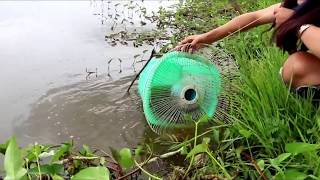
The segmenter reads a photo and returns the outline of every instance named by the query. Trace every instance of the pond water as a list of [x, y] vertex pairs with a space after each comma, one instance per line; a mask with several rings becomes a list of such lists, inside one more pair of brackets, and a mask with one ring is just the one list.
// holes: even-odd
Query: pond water
[[[145, 50], [149, 50], [146, 54], [153, 48], [145, 45], [138, 49], [131, 46], [117, 46], [113, 47], [105, 41], [105, 35], [111, 32], [112, 21], [108, 21], [102, 14], [107, 12], [107, 3], [114, 4], [118, 2], [90, 1], [0, 1], [0, 60], [1, 64], [0, 77], [0, 142], [3, 142], [12, 135], [16, 135], [20, 144], [24, 145], [35, 142], [57, 144], [72, 138], [79, 144], [86, 144], [107, 150], [109, 146], [117, 148], [128, 146], [132, 147], [143, 141], [146, 136], [146, 131], [150, 132], [141, 111], [141, 105], [135, 85], [129, 95], [125, 93], [134, 76], [142, 67], [144, 63], [133, 63], [134, 55], [141, 53]], [[158, 1], [146, 1], [142, 3], [149, 11], [157, 9], [162, 3]], [[88, 78], [86, 70], [98, 73], [92, 73]], [[150, 29], [154, 25], [146, 25], [145, 29]], [[113, 58], [109, 64], [108, 61]], [[130, 28], [134, 29], [135, 25]]]

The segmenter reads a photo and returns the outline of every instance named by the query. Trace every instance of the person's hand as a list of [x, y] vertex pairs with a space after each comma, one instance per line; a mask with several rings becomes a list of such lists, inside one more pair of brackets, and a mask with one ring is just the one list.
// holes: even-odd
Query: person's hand
[[275, 21], [276, 27], [278, 27], [284, 22], [290, 18], [294, 13], [294, 10], [282, 7], [278, 7], [280, 8], [276, 8], [274, 12], [275, 17]]
[[202, 45], [207, 43], [206, 35], [205, 34], [201, 34], [199, 35], [192, 35], [187, 37], [177, 45], [174, 49], [175, 50], [180, 51], [187, 52], [191, 53], [203, 47], [204, 46]]

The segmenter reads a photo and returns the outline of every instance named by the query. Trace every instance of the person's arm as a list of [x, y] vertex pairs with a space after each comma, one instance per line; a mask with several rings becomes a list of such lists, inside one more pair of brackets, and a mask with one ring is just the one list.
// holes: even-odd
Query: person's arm
[[280, 4], [276, 4], [267, 8], [253, 12], [247, 13], [244, 14], [236, 17], [224, 25], [221, 26], [206, 33], [205, 32], [206, 39], [207, 37], [207, 42], [211, 43], [223, 38], [239, 30], [244, 31], [260, 25], [266, 24], [273, 23], [275, 19], [275, 17], [274, 13], [276, 8], [280, 7]]
[[306, 45], [313, 54], [319, 58], [320, 58], [320, 28], [312, 25], [302, 33], [301, 38], [302, 42]]
[[182, 51], [187, 51], [191, 52], [202, 47], [201, 43], [202, 44], [210, 44], [223, 38], [241, 29], [243, 31], [264, 24], [274, 23], [275, 19], [275, 15], [276, 9], [280, 7], [280, 3], [271, 6], [267, 8], [253, 12], [247, 13], [236, 17], [224, 25], [221, 26], [206, 33], [202, 34], [189, 36], [179, 43], [175, 50]]

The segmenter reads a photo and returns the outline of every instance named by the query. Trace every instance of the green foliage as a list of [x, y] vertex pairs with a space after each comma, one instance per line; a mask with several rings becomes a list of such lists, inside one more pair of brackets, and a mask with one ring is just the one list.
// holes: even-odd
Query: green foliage
[[110, 178], [110, 173], [108, 169], [104, 167], [89, 167], [87, 168], [82, 170], [70, 179], [73, 180], [105, 180], [109, 180]]
[[315, 151], [319, 149], [320, 149], [320, 144], [316, 144], [300, 143], [288, 143], [287, 145], [286, 143], [285, 150], [288, 152], [294, 154], [298, 154], [308, 152]]
[[60, 174], [63, 174], [64, 172], [64, 166], [61, 164], [44, 164], [46, 165], [42, 165], [38, 167], [34, 167], [34, 168], [28, 170], [28, 174], [33, 175], [38, 175], [38, 169], [39, 167], [42, 174], [47, 174], [52, 176]]
[[[114, 159], [109, 154], [102, 150], [97, 150], [93, 151], [90, 147], [85, 145], [78, 151], [74, 150], [73, 143], [68, 142], [53, 146], [36, 144], [27, 146], [26, 148], [20, 149], [17, 144], [14, 137], [8, 141], [8, 147], [6, 148], [4, 165], [5, 169], [5, 180], [45, 179], [49, 178], [55, 180], [71, 179], [76, 180], [81, 180], [102, 179], [109, 180], [112, 175], [117, 178], [126, 173], [131, 173], [131, 175], [135, 175], [139, 172], [134, 173], [127, 171], [134, 166], [134, 159], [129, 148], [124, 148], [119, 151], [113, 150], [116, 155]], [[143, 150], [143, 146], [137, 148], [136, 153], [136, 158], [140, 158], [145, 153]], [[111, 167], [111, 174], [108, 168]]]
[[55, 153], [51, 160], [51, 162], [53, 162], [57, 161], [64, 155], [68, 152], [69, 152], [72, 146], [72, 144], [70, 143], [64, 143], [64, 145], [63, 143]]
[[123, 168], [128, 169], [132, 167], [134, 163], [133, 158], [131, 152], [131, 150], [127, 148], [124, 148], [120, 150], [119, 153], [120, 158], [118, 162], [119, 162], [119, 163]]
[[21, 151], [18, 146], [16, 142], [16, 138], [14, 137], [12, 137], [9, 142], [5, 155], [4, 166], [6, 174], [5, 179], [6, 180], [18, 180], [22, 179], [25, 175], [27, 171], [24, 167], [23, 169], [23, 160], [21, 155]]
[[80, 150], [80, 154], [87, 157], [91, 157], [95, 155], [93, 153], [89, 146], [85, 145], [83, 145], [82, 148], [82, 150]]
[[290, 179], [299, 180], [303, 180], [307, 178], [309, 176], [301, 172], [296, 169], [289, 169], [284, 172], [284, 175], [278, 174], [275, 178], [275, 180], [292, 180]]
[[207, 152], [208, 146], [205, 144], [200, 144], [196, 146], [187, 154], [187, 158], [189, 158], [195, 155], [200, 153], [204, 153]]
[[270, 159], [271, 166], [272, 165], [278, 167], [282, 162], [291, 156], [291, 153], [284, 153], [282, 154], [281, 154], [277, 157], [274, 159]]
[[8, 146], [9, 142], [8, 140], [6, 143], [2, 144], [0, 144], [0, 153], [4, 155]]

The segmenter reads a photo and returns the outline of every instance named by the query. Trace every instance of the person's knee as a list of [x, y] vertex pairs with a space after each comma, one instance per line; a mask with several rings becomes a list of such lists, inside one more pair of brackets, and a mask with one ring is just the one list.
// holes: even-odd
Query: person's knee
[[304, 52], [296, 52], [288, 57], [287, 61], [284, 63], [282, 71], [282, 77], [284, 82], [289, 85], [290, 84], [293, 86], [295, 86], [299, 80], [300, 79], [305, 75], [306, 71], [304, 62], [306, 58], [306, 53]]

